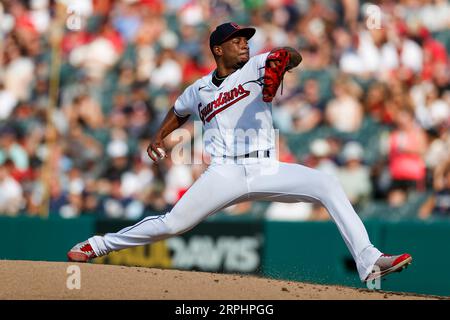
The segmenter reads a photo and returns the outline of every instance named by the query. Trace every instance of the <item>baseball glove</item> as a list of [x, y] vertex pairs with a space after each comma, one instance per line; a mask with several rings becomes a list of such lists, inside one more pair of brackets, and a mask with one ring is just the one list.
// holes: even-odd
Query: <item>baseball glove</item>
[[277, 91], [283, 79], [285, 73], [288, 69], [288, 65], [290, 58], [289, 52], [285, 49], [278, 49], [278, 50], [271, 52], [266, 59], [264, 81], [263, 90], [262, 90], [264, 102], [271, 102], [276, 94]]

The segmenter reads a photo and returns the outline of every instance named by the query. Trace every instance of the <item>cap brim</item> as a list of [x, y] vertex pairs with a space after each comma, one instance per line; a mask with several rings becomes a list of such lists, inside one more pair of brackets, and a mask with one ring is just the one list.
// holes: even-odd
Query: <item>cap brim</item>
[[222, 43], [223, 43], [231, 39], [239, 36], [243, 36], [248, 40], [253, 37], [256, 32], [256, 30], [255, 28], [247, 27], [248, 28], [244, 28], [238, 29], [232, 33], [227, 37], [226, 37]]

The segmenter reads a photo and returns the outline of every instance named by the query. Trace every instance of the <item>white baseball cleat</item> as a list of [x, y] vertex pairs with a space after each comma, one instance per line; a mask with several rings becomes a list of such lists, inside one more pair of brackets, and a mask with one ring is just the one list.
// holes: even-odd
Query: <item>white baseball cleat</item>
[[376, 262], [374, 266], [371, 274], [369, 274], [365, 280], [366, 282], [380, 278], [385, 276], [393, 272], [399, 272], [408, 266], [412, 261], [412, 256], [406, 253], [399, 255], [391, 255], [383, 254]]
[[72, 248], [67, 254], [69, 261], [80, 262], [86, 262], [92, 259], [97, 257], [89, 242], [86, 239], [86, 241], [79, 243]]

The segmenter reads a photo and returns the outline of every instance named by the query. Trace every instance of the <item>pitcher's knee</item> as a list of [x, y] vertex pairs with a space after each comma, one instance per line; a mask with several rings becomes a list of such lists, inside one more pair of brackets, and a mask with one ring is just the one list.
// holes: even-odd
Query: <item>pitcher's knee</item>
[[340, 184], [336, 176], [327, 173], [321, 172], [319, 173], [317, 177], [317, 182], [322, 191], [327, 192], [331, 192]]
[[186, 226], [180, 221], [177, 221], [173, 219], [166, 219], [165, 223], [166, 231], [167, 235], [172, 236], [174, 236], [182, 233], [186, 230]]
[[336, 195], [339, 194], [340, 186], [339, 180], [334, 176], [330, 174], [321, 172], [315, 180], [316, 185], [314, 192], [315, 196], [321, 203], [321, 204], [325, 206], [336, 198]]

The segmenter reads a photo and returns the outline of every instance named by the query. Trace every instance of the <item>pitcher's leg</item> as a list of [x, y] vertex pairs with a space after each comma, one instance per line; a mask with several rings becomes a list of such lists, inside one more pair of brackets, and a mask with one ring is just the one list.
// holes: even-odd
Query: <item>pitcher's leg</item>
[[319, 202], [326, 208], [339, 230], [356, 263], [360, 279], [364, 280], [371, 271], [373, 266], [377, 259], [381, 256], [381, 252], [372, 245], [370, 241], [366, 230], [361, 220], [354, 210], [351, 204], [345, 194], [338, 180], [334, 177], [311, 168], [296, 164], [279, 163], [279, 167], [276, 174], [270, 175], [258, 175], [255, 171], [255, 175], [249, 180], [249, 192], [252, 194], [267, 194], [267, 197], [273, 201], [283, 202], [285, 201], [292, 202], [293, 198], [299, 201]]
[[134, 225], [123, 229], [116, 233], [109, 233], [103, 236], [95, 236], [90, 238], [89, 242], [97, 255], [98, 256], [104, 255], [110, 252], [127, 248], [156, 242], [187, 231], [191, 229], [209, 215], [213, 213], [246, 194], [247, 188], [244, 172], [242, 166], [230, 165], [217, 165], [211, 167], [196, 181], [176, 204], [171, 211], [163, 215], [146, 218]]

